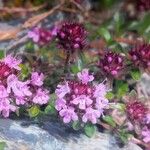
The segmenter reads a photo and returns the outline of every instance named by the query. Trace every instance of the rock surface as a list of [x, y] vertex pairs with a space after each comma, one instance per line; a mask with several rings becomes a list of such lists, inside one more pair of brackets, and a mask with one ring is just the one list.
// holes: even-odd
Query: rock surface
[[32, 124], [28, 126], [22, 126], [23, 121], [15, 121], [7, 119], [0, 119], [0, 141], [4, 141], [7, 145], [4, 150], [140, 150], [142, 149], [132, 143], [130, 143], [126, 146], [123, 148], [119, 148], [115, 143], [115, 141], [113, 137], [108, 134], [104, 133], [97, 132], [95, 136], [93, 138], [89, 138], [82, 134], [77, 133], [72, 130], [61, 125], [60, 123], [56, 122], [45, 122], [43, 126], [41, 128], [36, 125]]

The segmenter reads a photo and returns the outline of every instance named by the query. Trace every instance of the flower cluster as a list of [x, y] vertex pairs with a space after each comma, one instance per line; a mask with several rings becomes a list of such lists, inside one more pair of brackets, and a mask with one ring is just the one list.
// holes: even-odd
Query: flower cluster
[[100, 60], [98, 66], [99, 64], [99, 66], [103, 71], [105, 73], [109, 75], [114, 77], [118, 77], [122, 72], [122, 71], [124, 68], [124, 60], [122, 56], [113, 52], [106, 52], [103, 58], [101, 59]]
[[146, 115], [147, 109], [144, 104], [138, 101], [133, 101], [135, 102], [129, 102], [127, 105], [127, 111], [128, 115], [131, 119], [132, 120], [139, 120], [139, 121], [143, 120], [144, 116]]
[[66, 81], [63, 83], [58, 85], [56, 91], [57, 98], [56, 102], [55, 107], [59, 112], [59, 115], [63, 118], [63, 122], [65, 123], [69, 123], [69, 122], [78, 120], [85, 123], [90, 122], [94, 124], [97, 123], [97, 119], [100, 118], [103, 113], [104, 109], [108, 107], [108, 101], [105, 97], [106, 93], [107, 93], [107, 89], [104, 83], [101, 83], [97, 85], [92, 84], [94, 79], [93, 75], [89, 75], [88, 69], [84, 69], [83, 71], [78, 73], [77, 76], [78, 76], [78, 80], [70, 81]]
[[129, 53], [130, 58], [136, 66], [143, 68], [147, 68], [146, 69], [150, 68], [150, 45], [148, 44], [142, 44], [144, 45], [140, 45], [135, 48], [132, 49]]
[[150, 10], [150, 0], [138, 0], [137, 3], [137, 9], [143, 11], [145, 11]]
[[15, 58], [10, 55], [8, 55], [8, 56], [1, 60], [0, 61], [1, 68], [0, 71], [0, 113], [5, 117], [9, 117], [10, 112], [14, 112], [21, 106], [19, 105], [24, 105], [28, 106], [34, 104], [38, 104], [40, 105], [45, 104], [47, 103], [49, 99], [49, 95], [47, 90], [42, 87], [44, 78], [44, 75], [41, 73], [34, 72], [31, 74], [31, 78], [25, 81], [21, 81], [19, 78], [20, 72], [21, 74], [21, 70], [20, 66], [21, 60]]
[[85, 47], [86, 43], [86, 38], [87, 34], [86, 30], [85, 30], [83, 25], [78, 23], [74, 23], [66, 22], [67, 23], [63, 23], [60, 27], [57, 34], [58, 43], [60, 46], [61, 47], [66, 50], [74, 52], [76, 49], [80, 49], [81, 50]]
[[140, 124], [139, 128], [141, 131], [141, 137], [142, 137], [144, 142], [147, 143], [149, 143], [150, 141], [150, 114], [149, 110], [150, 111], [142, 102], [138, 101], [134, 101], [132, 102], [128, 102], [126, 108], [127, 114], [132, 123], [134, 123], [138, 122], [138, 124]]
[[37, 43], [37, 44], [42, 46], [45, 45], [49, 44], [52, 40], [54, 36], [54, 31], [48, 30], [49, 29], [34, 27], [36, 28], [34, 28], [30, 31], [28, 33], [28, 37], [32, 39], [33, 41], [33, 42]]

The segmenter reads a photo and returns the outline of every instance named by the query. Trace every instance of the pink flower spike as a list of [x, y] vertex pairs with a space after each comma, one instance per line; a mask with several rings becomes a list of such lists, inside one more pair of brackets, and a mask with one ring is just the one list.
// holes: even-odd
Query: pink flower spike
[[96, 84], [95, 89], [94, 96], [95, 98], [100, 97], [105, 97], [105, 96], [107, 92], [106, 85], [102, 83], [101, 83], [97, 85]]
[[93, 122], [91, 123], [96, 124], [97, 123], [97, 119], [101, 116], [101, 112], [90, 107], [86, 109], [86, 113], [84, 115], [83, 114], [82, 121], [86, 123], [88, 121]]
[[11, 68], [13, 69], [20, 70], [22, 69], [19, 67], [19, 66], [22, 60], [21, 59], [17, 59], [13, 57], [11, 56], [13, 55], [9, 55], [5, 57], [2, 61], [3, 62]]
[[86, 109], [86, 107], [91, 105], [93, 102], [93, 100], [92, 100], [88, 97], [85, 95], [81, 95], [79, 96], [74, 99], [73, 99], [72, 103], [76, 105], [80, 104], [79, 105], [79, 109], [83, 109], [82, 110]]
[[150, 141], [150, 129], [146, 128], [144, 128], [142, 132], [143, 140], [145, 143], [149, 143]]
[[83, 69], [81, 73], [80, 71], [77, 75], [78, 77], [82, 82], [84, 84], [88, 84], [86, 83], [90, 82], [94, 80], [94, 76], [93, 75], [89, 75], [89, 70], [87, 69]]
[[33, 41], [37, 43], [39, 40], [40, 39], [39, 32], [38, 28], [37, 27], [35, 28], [31, 31], [28, 32], [28, 37], [32, 39]]
[[56, 110], [60, 111], [62, 109], [66, 107], [66, 101], [63, 99], [57, 99], [56, 102], [55, 106]]
[[31, 81], [26, 80], [28, 81], [24, 82], [19, 81], [17, 77], [13, 74], [11, 75], [7, 78], [7, 86], [8, 84], [7, 91], [9, 93], [11, 93], [11, 89], [15, 95], [19, 97], [30, 96], [32, 95], [31, 91], [29, 90], [29, 86], [28, 86], [30, 82]]
[[6, 88], [2, 85], [0, 85], [0, 98], [4, 98], [8, 97], [8, 94]]
[[68, 82], [64, 82], [66, 83], [63, 85], [58, 85], [56, 91], [55, 92], [57, 96], [57, 97], [61, 99], [62, 98], [68, 93], [70, 93], [70, 87], [68, 86]]
[[34, 98], [33, 97], [33, 101], [35, 104], [39, 104], [42, 105], [48, 103], [50, 97], [49, 96], [49, 92], [46, 90], [38, 89], [36, 94]]
[[77, 121], [78, 120], [78, 116], [77, 115], [74, 111], [74, 108], [70, 107], [62, 109], [59, 113], [62, 118], [63, 116], [63, 121], [64, 123], [68, 123], [73, 120], [73, 121]]
[[146, 124], [150, 124], [150, 114], [149, 112], [146, 116]]
[[38, 86], [42, 86], [43, 84], [44, 77], [43, 73], [39, 74], [38, 72], [33, 72], [31, 75], [31, 83], [34, 85]]

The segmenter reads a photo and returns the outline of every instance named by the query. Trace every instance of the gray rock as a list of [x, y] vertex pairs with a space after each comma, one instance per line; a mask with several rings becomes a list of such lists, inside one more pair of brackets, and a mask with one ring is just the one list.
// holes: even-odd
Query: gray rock
[[23, 121], [15, 121], [7, 119], [1, 119], [0, 122], [0, 141], [2, 141], [6, 142], [7, 146], [4, 150], [80, 150], [132, 150], [140, 150], [142, 149], [132, 143], [130, 143], [123, 148], [122, 149], [117, 146], [113, 137], [106, 133], [102, 133], [98, 132], [96, 134], [93, 138], [89, 138], [79, 132], [77, 133], [72, 130], [68, 127], [63, 126], [62, 124], [56, 121], [46, 122], [41, 126], [41, 128], [36, 125], [32, 124], [28, 126], [22, 126]]

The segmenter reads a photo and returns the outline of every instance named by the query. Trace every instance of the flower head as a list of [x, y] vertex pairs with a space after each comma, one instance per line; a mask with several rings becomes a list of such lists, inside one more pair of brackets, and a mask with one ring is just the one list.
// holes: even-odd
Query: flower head
[[[78, 78], [78, 80], [68, 81], [58, 85], [56, 91], [57, 99], [55, 104], [55, 108], [58, 110], [60, 115], [63, 119], [64, 123], [68, 123], [72, 121], [74, 121], [74, 119], [78, 119], [83, 121], [84, 123], [89, 122], [93, 123], [94, 124], [96, 123], [98, 118], [100, 117], [104, 110], [109, 104], [108, 105], [108, 101], [105, 97], [107, 90], [106, 86], [102, 83], [101, 83], [98, 85], [91, 84], [94, 78], [92, 75], [91, 76], [86, 68], [85, 70], [77, 74]], [[86, 69], [85, 77], [84, 76], [84, 72]], [[62, 113], [63, 111], [63, 115]]]
[[43, 90], [39, 88], [36, 93], [35, 98], [34, 96], [33, 101], [35, 104], [39, 104], [42, 105], [48, 103], [49, 99], [49, 92], [47, 90]]
[[78, 77], [82, 82], [83, 84], [87, 84], [89, 82], [93, 81], [94, 79], [93, 75], [89, 75], [89, 73], [88, 69], [83, 69], [81, 73], [80, 71], [77, 75]]
[[100, 58], [99, 65], [99, 66], [105, 74], [115, 77], [118, 77], [122, 72], [124, 68], [124, 60], [122, 56], [118, 54], [111, 52], [107, 52], [101, 60]]
[[50, 29], [49, 31], [48, 29], [35, 27], [36, 28], [34, 28], [30, 31], [28, 33], [28, 37], [32, 39], [33, 41], [34, 42], [40, 45], [46, 45], [47, 44], [52, 40], [53, 36]]
[[78, 116], [77, 115], [74, 111], [74, 108], [72, 107], [66, 107], [62, 109], [59, 113], [61, 117], [63, 117], [64, 124], [65, 123], [69, 123], [71, 121], [77, 121], [78, 120]]
[[[21, 106], [21, 105], [25, 105], [26, 107], [31, 105], [36, 104], [42, 105], [47, 103], [49, 98], [49, 95], [47, 90], [42, 87], [43, 83], [44, 75], [41, 73], [33, 72], [31, 75], [31, 80], [27, 79], [25, 80], [21, 80], [19, 75], [21, 74], [21, 69], [19, 66], [22, 60], [12, 57], [12, 55], [8, 55], [0, 61], [0, 107], [0, 114], [4, 117], [9, 117], [10, 113], [13, 112], [17, 111]], [[41, 89], [38, 88], [40, 87]]]
[[148, 127], [144, 127], [141, 134], [142, 134], [143, 138], [143, 140], [145, 143], [149, 143], [150, 141], [150, 129]]
[[9, 67], [12, 69], [21, 70], [21, 68], [19, 66], [21, 62], [21, 59], [17, 59], [11, 55], [9, 55], [5, 57], [2, 61], [3, 62]]
[[138, 0], [137, 3], [137, 9], [143, 11], [145, 11], [150, 10], [150, 0]]
[[143, 103], [136, 101], [132, 102], [129, 102], [127, 105], [127, 113], [130, 119], [131, 118], [133, 120], [142, 121], [145, 115], [146, 115], [147, 109]]
[[87, 32], [85, 30], [83, 25], [78, 23], [74, 23], [66, 22], [62, 24], [59, 29], [57, 35], [58, 42], [60, 46], [61, 47], [66, 50], [69, 51], [73, 52], [77, 49], [83, 49], [85, 47], [86, 39]]
[[39, 74], [38, 72], [32, 72], [31, 77], [31, 81], [32, 85], [41, 86], [43, 85], [44, 75], [43, 73]]
[[140, 45], [130, 50], [129, 55], [130, 58], [137, 67], [140, 67], [144, 69], [149, 69], [150, 67], [150, 44], [142, 44], [144, 45]]

